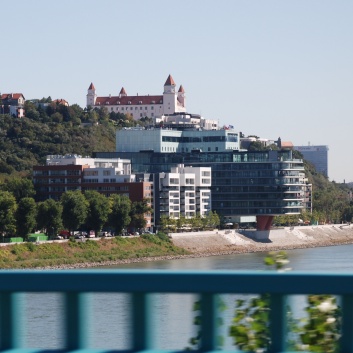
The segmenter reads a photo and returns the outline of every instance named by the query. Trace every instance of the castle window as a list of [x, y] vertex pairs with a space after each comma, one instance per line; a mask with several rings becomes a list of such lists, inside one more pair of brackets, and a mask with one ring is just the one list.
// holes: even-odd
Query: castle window
[[140, 107], [140, 111], [141, 110], [144, 108]]
[[133, 107], [131, 107], [130, 110], [133, 110]]
[[154, 108], [152, 105], [151, 109], [153, 110]]

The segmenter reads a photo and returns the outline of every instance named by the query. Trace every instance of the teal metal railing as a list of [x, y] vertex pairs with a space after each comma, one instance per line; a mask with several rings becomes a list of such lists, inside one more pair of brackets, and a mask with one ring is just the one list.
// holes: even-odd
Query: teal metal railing
[[201, 342], [199, 352], [217, 352], [217, 309], [216, 300], [217, 294], [252, 294], [271, 293], [270, 327], [271, 344], [270, 353], [286, 352], [286, 299], [288, 295], [323, 294], [337, 295], [341, 297], [342, 315], [342, 325], [340, 353], [353, 352], [353, 274], [297, 273], [211, 271], [207, 272], [195, 271], [180, 272], [170, 271], [121, 270], [117, 271], [83, 270], [85, 271], [0, 271], [0, 350], [21, 353], [35, 352], [31, 347], [23, 347], [23, 319], [20, 296], [24, 292], [61, 292], [65, 298], [64, 326], [65, 342], [60, 352], [76, 351], [87, 352], [104, 352], [104, 350], [95, 350], [88, 346], [87, 310], [86, 293], [129, 293], [132, 297], [130, 310], [132, 323], [131, 346], [130, 352], [155, 351], [151, 320], [153, 308], [149, 301], [153, 293], [195, 293], [200, 295], [201, 305]]

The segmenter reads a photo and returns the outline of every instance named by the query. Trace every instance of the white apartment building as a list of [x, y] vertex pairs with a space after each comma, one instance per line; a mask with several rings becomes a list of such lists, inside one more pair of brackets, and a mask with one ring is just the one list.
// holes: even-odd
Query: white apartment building
[[160, 201], [159, 206], [160, 217], [164, 215], [169, 217], [178, 218], [182, 215], [186, 218], [191, 218], [196, 216], [196, 214], [205, 215], [211, 210], [211, 167], [186, 167], [181, 164], [172, 168], [170, 173], [159, 173], [159, 197]]
[[93, 108], [98, 107], [106, 107], [109, 113], [112, 112], [132, 115], [131, 116], [136, 120], [145, 117], [152, 118], [166, 114], [171, 114], [179, 112], [186, 112], [186, 102], [184, 89], [182, 85], [176, 91], [176, 85], [171, 75], [169, 75], [164, 85], [164, 90], [162, 95], [140, 95], [128, 96], [123, 86], [118, 95], [113, 97], [110, 93], [108, 96], [97, 96], [95, 87], [92, 82], [88, 88], [87, 97], [87, 107], [89, 106]]

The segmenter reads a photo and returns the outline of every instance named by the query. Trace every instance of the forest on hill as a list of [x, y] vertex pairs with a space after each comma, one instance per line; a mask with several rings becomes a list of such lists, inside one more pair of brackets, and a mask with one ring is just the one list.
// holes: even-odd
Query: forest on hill
[[79, 105], [66, 106], [51, 102], [50, 96], [37, 102], [26, 101], [25, 105], [26, 117], [21, 119], [15, 118], [9, 115], [0, 115], [0, 175], [5, 176], [16, 174], [29, 176], [32, 170], [33, 165], [44, 164], [46, 155], [53, 155], [76, 154], [84, 156], [91, 156], [92, 152], [109, 151], [115, 151], [115, 132], [117, 128], [140, 125], [150, 121], [147, 117], [137, 121], [133, 120], [131, 116], [112, 112], [108, 113], [106, 109], [82, 109]]

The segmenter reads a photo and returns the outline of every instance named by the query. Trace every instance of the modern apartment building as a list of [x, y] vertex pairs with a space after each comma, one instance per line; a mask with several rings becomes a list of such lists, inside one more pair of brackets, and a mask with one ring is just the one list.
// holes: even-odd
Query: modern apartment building
[[[215, 136], [207, 135], [205, 131], [196, 130], [182, 131], [188, 135], [181, 135], [181, 131], [157, 129], [151, 132], [147, 130], [127, 130], [117, 133], [117, 152], [104, 152], [96, 153], [95, 157], [114, 158], [118, 157], [131, 160], [132, 169], [133, 173], [154, 173], [169, 172], [173, 166], [180, 164], [196, 167], [210, 167], [212, 180], [211, 193], [212, 210], [224, 217], [231, 218], [241, 216], [256, 216], [258, 230], [269, 230], [274, 215], [289, 214], [299, 214], [303, 208], [303, 191], [306, 185], [303, 177], [304, 169], [303, 160], [293, 159], [292, 150], [266, 151], [242, 151], [235, 148], [229, 148], [228, 143], [239, 144], [237, 136], [228, 136], [235, 139], [235, 141], [227, 140], [228, 133], [235, 133], [230, 130], [206, 131], [210, 133], [215, 133]], [[144, 140], [149, 142], [144, 146]]]
[[116, 152], [130, 152], [151, 151], [161, 153], [171, 153], [210, 152], [223, 152], [240, 149], [239, 137], [239, 133], [233, 130], [227, 130], [223, 129], [217, 130], [202, 130], [192, 129], [180, 130], [165, 128], [125, 128], [116, 132]]
[[155, 196], [159, 201], [155, 210], [156, 217], [165, 216], [175, 218], [179, 218], [181, 214], [186, 218], [190, 218], [195, 217], [198, 213], [202, 216], [207, 214], [211, 209], [211, 168], [207, 167], [186, 167], [182, 164], [172, 167], [169, 173], [161, 173], [157, 174], [158, 186], [154, 188]]
[[308, 145], [310, 146], [294, 146], [293, 148], [298, 151], [303, 155], [304, 159], [312, 163], [315, 167], [317, 172], [321, 173], [322, 174], [327, 177], [329, 176], [328, 173], [328, 153], [329, 149], [327, 145], [322, 145], [312, 146]]

